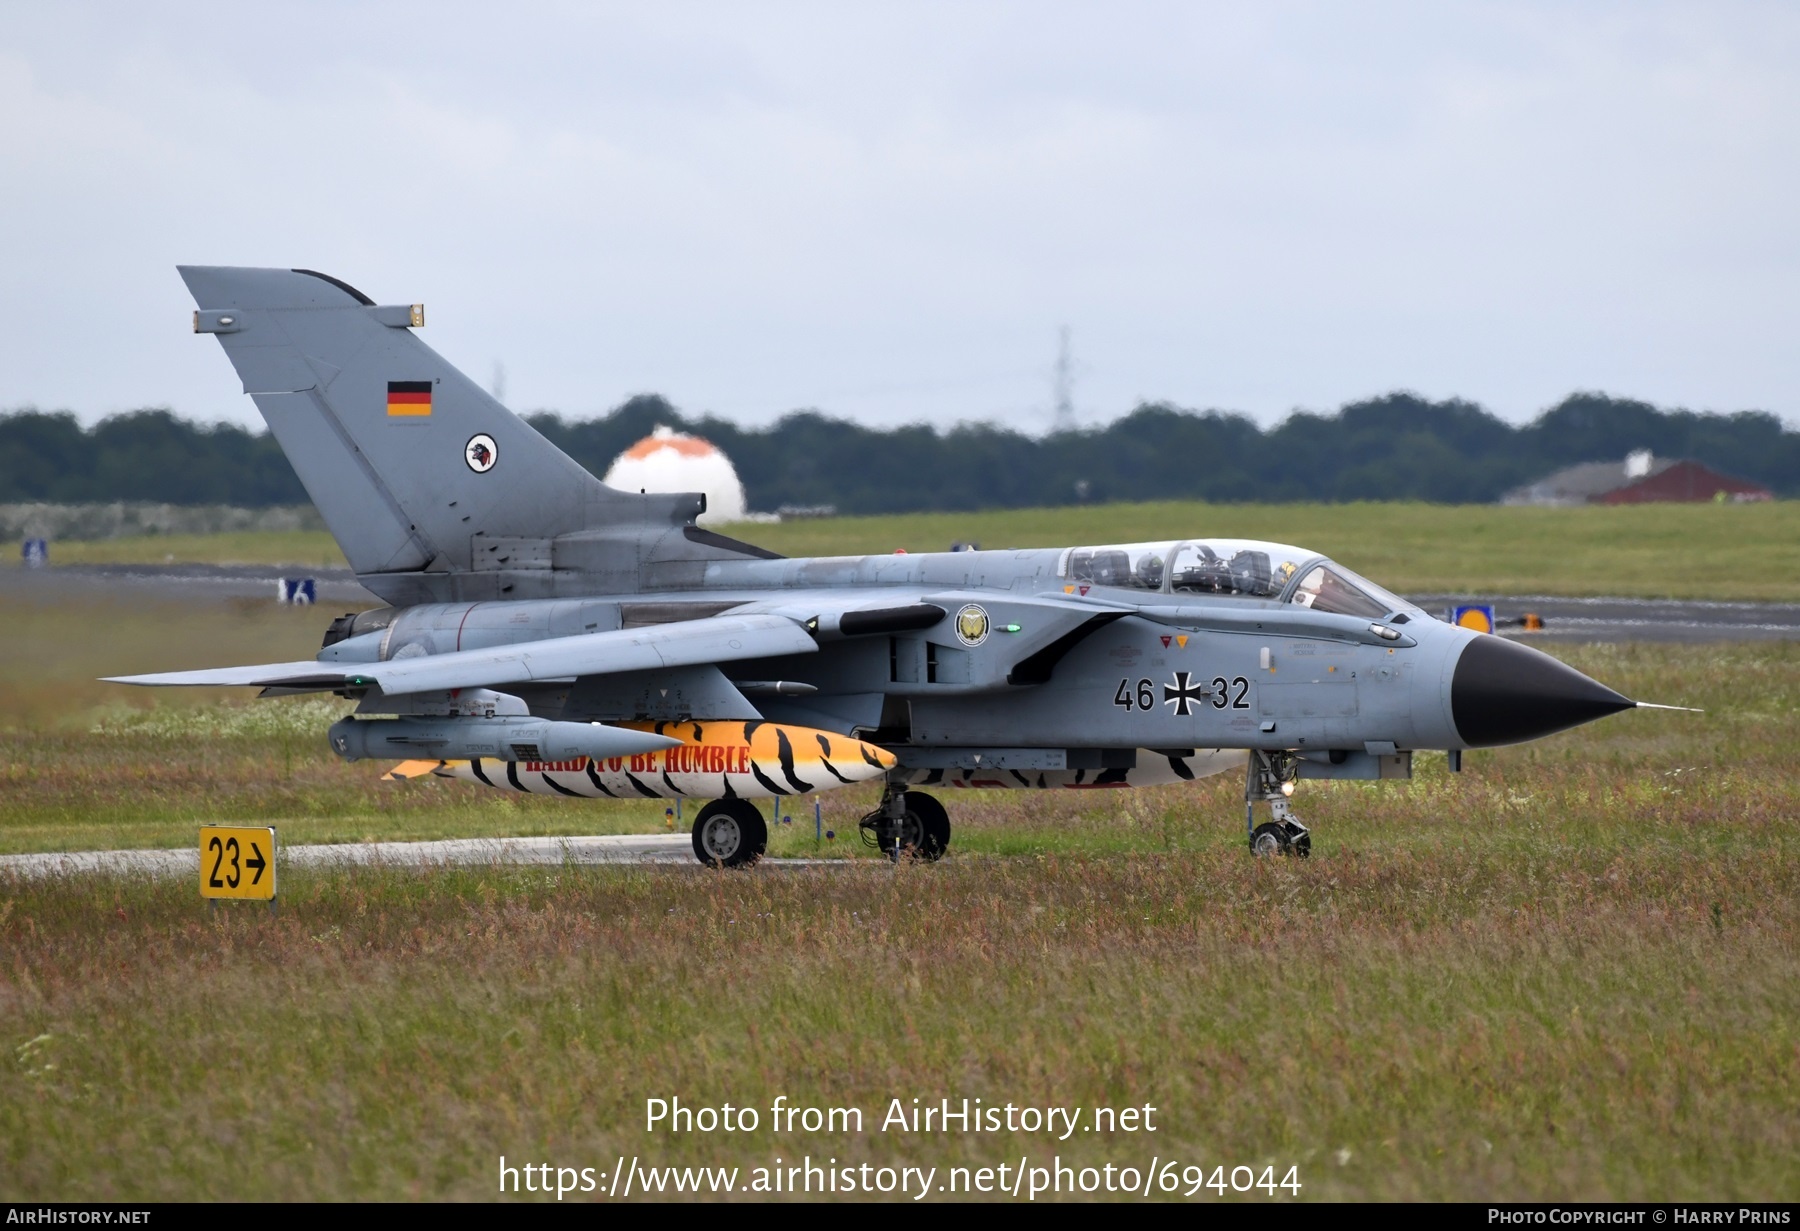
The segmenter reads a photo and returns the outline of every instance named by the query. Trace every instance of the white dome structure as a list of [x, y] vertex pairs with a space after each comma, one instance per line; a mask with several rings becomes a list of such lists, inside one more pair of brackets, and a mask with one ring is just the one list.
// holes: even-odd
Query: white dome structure
[[702, 523], [740, 521], [746, 516], [746, 499], [744, 489], [729, 458], [709, 441], [658, 425], [652, 434], [635, 443], [616, 458], [602, 480], [609, 486], [627, 492], [671, 493], [704, 492], [708, 511], [699, 519]]

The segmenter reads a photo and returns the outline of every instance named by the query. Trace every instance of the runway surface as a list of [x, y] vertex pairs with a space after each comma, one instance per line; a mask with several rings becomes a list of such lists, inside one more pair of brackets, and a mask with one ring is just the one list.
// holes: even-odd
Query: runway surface
[[[686, 834], [571, 836], [281, 846], [279, 868], [385, 867], [621, 865], [666, 865], [702, 868], [694, 857], [691, 837]], [[182, 849], [98, 851], [0, 856], [0, 881], [10, 876], [37, 877], [90, 873], [198, 877], [200, 856], [197, 848]], [[762, 864], [775, 867], [849, 865], [842, 859], [765, 859]]]
[[[1415, 595], [1409, 598], [1428, 612], [1440, 617], [1459, 604], [1492, 604], [1501, 623], [1500, 633], [1523, 640], [1610, 642], [1647, 641], [1670, 642], [1699, 642], [1800, 639], [1800, 604], [1535, 596], [1522, 597]], [[1545, 624], [1541, 632], [1524, 633], [1505, 624], [1528, 613], [1538, 614]]]
[[272, 566], [177, 564], [82, 564], [33, 569], [10, 567], [0, 570], [0, 587], [15, 595], [40, 595], [47, 600], [86, 596], [105, 597], [125, 591], [158, 599], [199, 601], [249, 598], [275, 601], [278, 581], [283, 578], [314, 578], [318, 605], [329, 608], [343, 603], [345, 611], [380, 606], [382, 601], [359, 584], [350, 569], [309, 567], [301, 565]]

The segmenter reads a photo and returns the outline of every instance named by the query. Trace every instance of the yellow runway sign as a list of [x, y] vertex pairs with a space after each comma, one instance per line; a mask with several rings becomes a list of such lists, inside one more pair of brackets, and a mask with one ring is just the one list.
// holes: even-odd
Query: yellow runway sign
[[200, 893], [205, 898], [273, 900], [276, 895], [276, 835], [274, 827], [208, 826], [200, 829]]

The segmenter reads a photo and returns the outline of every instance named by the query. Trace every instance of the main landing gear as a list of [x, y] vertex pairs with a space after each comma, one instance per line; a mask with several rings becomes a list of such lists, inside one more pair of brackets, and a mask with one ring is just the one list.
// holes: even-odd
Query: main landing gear
[[[941, 858], [949, 846], [951, 826], [946, 810], [932, 795], [904, 789], [904, 784], [888, 783], [879, 807], [861, 820], [860, 827], [865, 841], [893, 860], [906, 853], [927, 862]], [[741, 799], [714, 800], [700, 809], [691, 831], [695, 858], [709, 866], [732, 868], [754, 864], [767, 849], [767, 825], [761, 813], [751, 802]]]
[[946, 810], [934, 797], [922, 792], [905, 790], [903, 783], [888, 782], [885, 786], [881, 804], [859, 822], [864, 842], [878, 849], [892, 860], [904, 852], [929, 862], [940, 859], [949, 847], [951, 826]]
[[[1298, 777], [1298, 762], [1290, 752], [1265, 752], [1252, 749], [1249, 754], [1245, 791], [1246, 805], [1246, 822], [1251, 852], [1257, 856], [1288, 855], [1303, 858], [1310, 856], [1310, 833], [1292, 811], [1288, 801]], [[1268, 802], [1272, 820], [1259, 825], [1255, 821], [1255, 807], [1258, 802]]]
[[758, 809], [745, 799], [716, 800], [704, 806], [697, 815], [692, 831], [693, 847], [697, 859], [705, 865], [732, 868], [753, 864], [764, 853], [767, 843], [767, 825]]

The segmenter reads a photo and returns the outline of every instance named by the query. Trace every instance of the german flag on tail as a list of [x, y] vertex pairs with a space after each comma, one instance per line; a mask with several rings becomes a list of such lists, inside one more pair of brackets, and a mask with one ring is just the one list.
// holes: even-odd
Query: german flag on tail
[[429, 417], [432, 412], [432, 381], [389, 381], [387, 387], [387, 413], [389, 417]]

